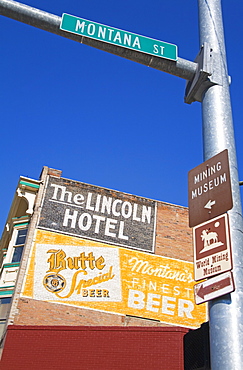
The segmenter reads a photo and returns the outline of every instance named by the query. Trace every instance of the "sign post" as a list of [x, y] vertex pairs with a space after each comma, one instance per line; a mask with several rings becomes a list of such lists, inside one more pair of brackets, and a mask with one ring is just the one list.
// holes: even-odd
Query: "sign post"
[[243, 358], [243, 332], [242, 319], [243, 297], [242, 293], [243, 289], [243, 270], [242, 266], [243, 246], [243, 231], [242, 213], [234, 136], [233, 123], [229, 87], [229, 80], [227, 68], [221, 5], [221, 0], [198, 0], [199, 8], [199, 13], [200, 45], [206, 43], [209, 45], [210, 53], [209, 63], [212, 63], [212, 73], [209, 80], [214, 84], [204, 92], [202, 103], [203, 131], [204, 153], [204, 159], [205, 161], [228, 148], [230, 173], [233, 201], [233, 207], [229, 212], [230, 229], [232, 250], [233, 268], [233, 273], [235, 285], [235, 290], [234, 292], [215, 299], [209, 302], [211, 370], [222, 369], [233, 370], [242, 368]]

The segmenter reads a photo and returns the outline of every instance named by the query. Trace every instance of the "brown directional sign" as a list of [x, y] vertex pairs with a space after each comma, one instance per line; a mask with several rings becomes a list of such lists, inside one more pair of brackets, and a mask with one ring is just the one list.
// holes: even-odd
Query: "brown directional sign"
[[193, 227], [226, 212], [233, 207], [229, 166], [228, 153], [227, 149], [192, 169], [188, 174], [188, 193], [189, 215], [189, 226]]
[[217, 275], [232, 269], [231, 250], [230, 241], [228, 215], [224, 214], [204, 223], [199, 225], [193, 229], [194, 255], [194, 279], [197, 281]]
[[196, 304], [200, 304], [210, 300], [214, 299], [231, 292], [234, 291], [234, 283], [232, 274], [229, 270], [229, 272], [224, 273], [217, 276], [213, 278], [208, 279], [208, 280], [195, 285], [194, 288], [194, 292], [195, 300]]

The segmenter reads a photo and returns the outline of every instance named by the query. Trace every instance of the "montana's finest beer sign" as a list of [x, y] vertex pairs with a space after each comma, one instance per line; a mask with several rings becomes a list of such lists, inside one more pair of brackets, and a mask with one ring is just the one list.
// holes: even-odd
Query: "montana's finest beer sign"
[[117, 246], [113, 246], [103, 243], [45, 230], [38, 230], [35, 236], [24, 285], [21, 293], [22, 297], [86, 309], [122, 315], [129, 315], [147, 319], [151, 319], [168, 324], [177, 325], [184, 327], [197, 328], [207, 320], [206, 305], [195, 306], [193, 291], [194, 284], [193, 275], [193, 263], [165, 257]]
[[153, 252], [155, 230], [155, 214], [156, 202], [146, 199], [90, 185], [61, 178], [50, 177], [47, 186], [39, 224], [39, 227], [67, 234], [129, 247], [147, 251]]

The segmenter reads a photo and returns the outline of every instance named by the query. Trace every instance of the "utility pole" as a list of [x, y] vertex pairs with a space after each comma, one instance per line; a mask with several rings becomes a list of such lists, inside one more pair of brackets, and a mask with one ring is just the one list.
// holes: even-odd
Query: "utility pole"
[[235, 284], [235, 289], [233, 293], [222, 296], [209, 302], [210, 346], [212, 370], [237, 370], [242, 368], [243, 360], [243, 266], [243, 225], [238, 174], [229, 87], [230, 83], [227, 68], [221, 5], [221, 0], [198, 0], [200, 37], [201, 49], [194, 63], [178, 57], [177, 61], [168, 60], [103, 42], [66, 32], [60, 29], [61, 17], [31, 7], [11, 0], [0, 0], [0, 14], [19, 21], [93, 47], [106, 51], [179, 77], [188, 80], [185, 97], [185, 102], [190, 104], [196, 100], [202, 103], [203, 134], [204, 150], [204, 161], [227, 149], [229, 154], [229, 161], [233, 202], [233, 207], [229, 212], [233, 265], [233, 273]]
[[211, 366], [212, 370], [237, 370], [242, 368], [243, 360], [243, 245], [243, 230], [242, 213], [235, 144], [229, 87], [230, 83], [227, 68], [221, 5], [221, 0], [198, 0], [199, 12], [200, 45], [208, 43], [211, 62], [211, 74], [210, 79], [213, 84], [204, 94], [202, 101], [203, 132], [204, 158], [206, 160], [217, 154], [225, 149], [228, 149], [233, 201], [233, 208], [229, 212], [233, 265], [233, 273], [235, 284], [235, 292], [226, 295], [213, 300], [209, 302], [210, 351], [211, 353]]

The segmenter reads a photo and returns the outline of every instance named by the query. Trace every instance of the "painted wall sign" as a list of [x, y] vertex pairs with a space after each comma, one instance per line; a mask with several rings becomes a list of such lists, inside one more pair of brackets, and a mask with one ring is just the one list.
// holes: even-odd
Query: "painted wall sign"
[[193, 274], [193, 264], [189, 262], [168, 258], [110, 245], [82, 239], [42, 230], [38, 230], [35, 244], [33, 248], [22, 296], [51, 302], [120, 314], [129, 315], [158, 320], [164, 323], [193, 328], [197, 328], [207, 319], [205, 305], [197, 306], [194, 301], [193, 289], [194, 285]]
[[40, 219], [39, 223], [39, 227], [68, 234], [92, 239], [143, 250], [150, 252], [154, 251], [155, 222], [156, 210], [156, 202], [147, 199], [118, 192], [70, 180], [50, 176], [46, 191]]

